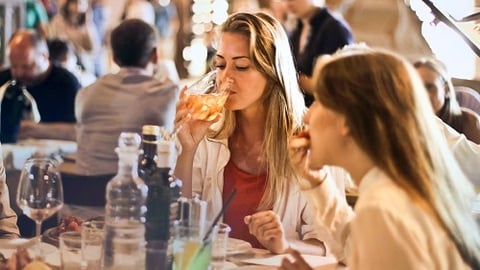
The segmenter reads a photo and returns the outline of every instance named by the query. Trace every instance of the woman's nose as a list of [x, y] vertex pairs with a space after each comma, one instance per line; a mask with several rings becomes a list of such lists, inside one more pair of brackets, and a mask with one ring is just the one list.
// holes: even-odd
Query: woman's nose
[[224, 83], [227, 82], [231, 83], [233, 82], [233, 78], [232, 73], [228, 68], [225, 68], [225, 69], [218, 71], [219, 80]]

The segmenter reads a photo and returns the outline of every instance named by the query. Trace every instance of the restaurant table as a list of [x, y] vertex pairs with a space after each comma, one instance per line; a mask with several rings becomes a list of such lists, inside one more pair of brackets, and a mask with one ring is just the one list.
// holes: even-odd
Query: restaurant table
[[[270, 265], [266, 265], [247, 263], [243, 263], [237, 260], [245, 260], [263, 257], [264, 258], [286, 256], [284, 255], [271, 255], [268, 251], [260, 249], [252, 249], [252, 251], [247, 253], [243, 254], [236, 255], [236, 263], [229, 261], [225, 262], [223, 269], [226, 270], [271, 270], [278, 269], [278, 266]], [[52, 252], [50, 247], [50, 252], [48, 255], [47, 262], [55, 269], [60, 269], [60, 256], [58, 248]], [[329, 263], [331, 264], [320, 265], [312, 268], [315, 270], [349, 270], [346, 266], [335, 263]], [[303, 255], [306, 256], [312, 256], [310, 255]], [[316, 257], [322, 257], [320, 256], [313, 256]]]

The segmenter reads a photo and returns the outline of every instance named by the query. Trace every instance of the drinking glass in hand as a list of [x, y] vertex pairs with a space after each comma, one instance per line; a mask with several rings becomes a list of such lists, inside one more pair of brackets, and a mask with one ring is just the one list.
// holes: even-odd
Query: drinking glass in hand
[[220, 112], [221, 112], [229, 94], [230, 81], [229, 80], [220, 84], [219, 80], [217, 80], [217, 71], [213, 70], [206, 74], [199, 80], [188, 87], [185, 92], [186, 96], [186, 106], [190, 111], [190, 115], [192, 119], [210, 121], [216, 118]]
[[37, 253], [35, 257], [39, 258], [43, 258], [43, 253], [40, 247], [40, 235], [41, 225], [43, 221], [51, 216], [59, 210], [63, 205], [63, 191], [62, 184], [56, 161], [48, 158], [32, 158], [27, 160], [21, 172], [16, 199], [17, 204], [28, 217], [35, 221], [36, 225]]

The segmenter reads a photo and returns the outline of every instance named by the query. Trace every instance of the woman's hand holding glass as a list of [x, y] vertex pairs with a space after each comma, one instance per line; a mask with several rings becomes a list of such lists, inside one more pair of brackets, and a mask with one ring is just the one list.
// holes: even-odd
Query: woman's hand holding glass
[[185, 97], [186, 86], [182, 91], [180, 95], [180, 99], [176, 106], [175, 127], [176, 136], [182, 144], [182, 151], [189, 149], [194, 149], [203, 138], [205, 135], [209, 127], [220, 118], [219, 114], [215, 119], [209, 121], [205, 120], [200, 120], [192, 119], [190, 109], [186, 106], [187, 100]]
[[283, 253], [287, 251], [289, 247], [282, 224], [279, 217], [275, 212], [269, 210], [267, 211], [261, 211], [249, 216], [246, 216], [244, 219], [245, 224], [247, 224], [250, 233], [255, 236], [260, 243], [266, 248], [272, 252], [278, 254]]
[[217, 71], [215, 70], [206, 74], [199, 80], [188, 87], [184, 87], [181, 92], [180, 99], [176, 107], [175, 127], [176, 135], [182, 144], [182, 149], [193, 149], [205, 135], [210, 126], [221, 118], [221, 113], [228, 98], [231, 81], [221, 82], [217, 79]]

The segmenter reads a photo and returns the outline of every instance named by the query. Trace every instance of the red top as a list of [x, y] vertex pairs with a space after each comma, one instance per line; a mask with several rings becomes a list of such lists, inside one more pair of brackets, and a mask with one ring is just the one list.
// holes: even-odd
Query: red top
[[226, 166], [224, 172], [224, 185], [222, 197], [224, 202], [231, 191], [235, 187], [237, 191], [229, 206], [224, 214], [224, 222], [232, 228], [229, 237], [245, 240], [250, 243], [255, 248], [264, 248], [253, 235], [249, 233], [247, 225], [244, 222], [244, 217], [257, 212], [257, 208], [265, 190], [267, 176], [266, 172], [256, 175], [249, 174], [241, 170], [230, 160]]

